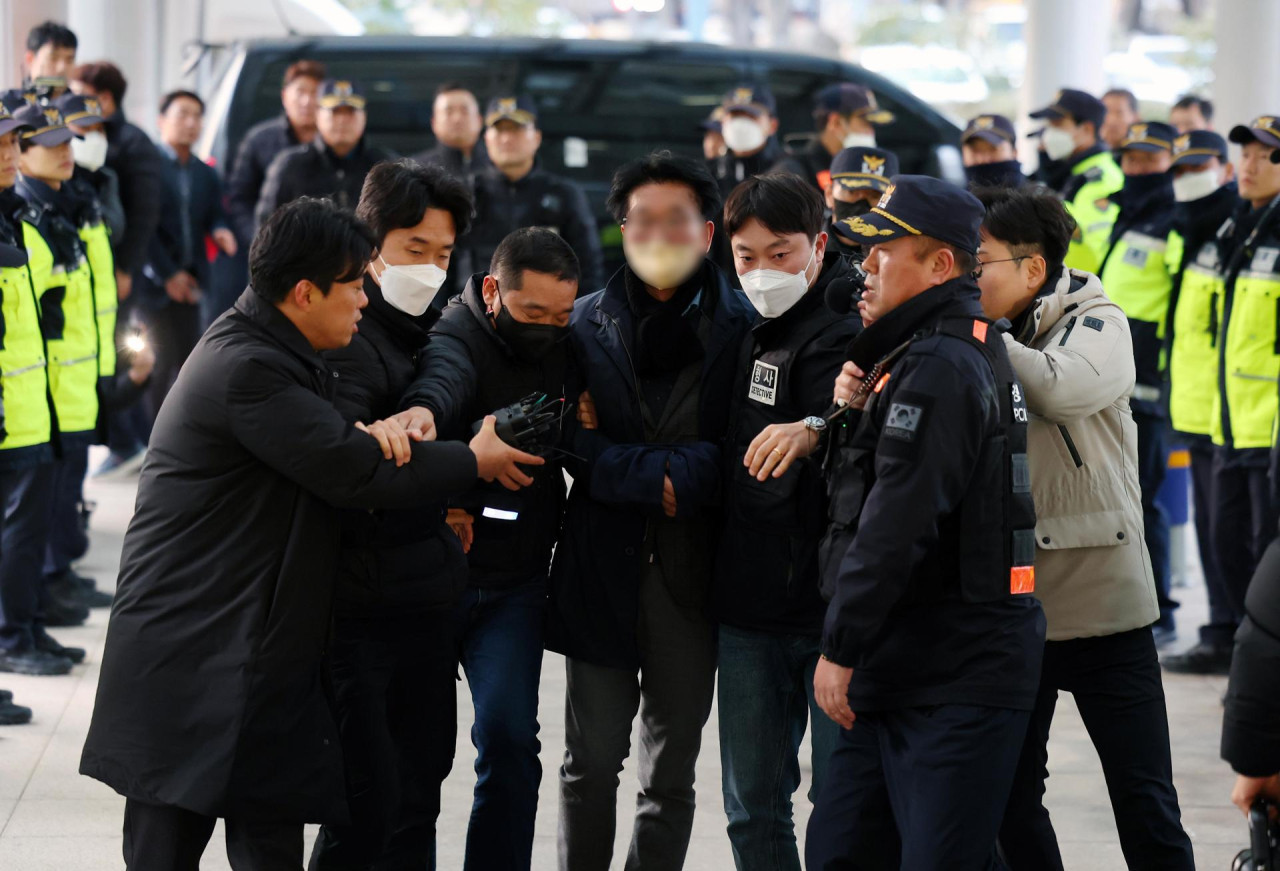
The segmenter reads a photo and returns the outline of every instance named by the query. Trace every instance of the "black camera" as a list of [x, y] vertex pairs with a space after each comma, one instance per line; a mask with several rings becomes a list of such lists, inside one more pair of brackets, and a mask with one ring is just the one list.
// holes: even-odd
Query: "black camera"
[[[533, 393], [514, 403], [492, 412], [496, 419], [495, 430], [500, 439], [505, 443], [522, 451], [538, 456], [545, 456], [554, 450], [559, 440], [564, 415], [568, 413], [570, 404], [562, 397], [553, 397], [540, 393]], [[479, 432], [483, 425], [483, 420], [473, 423], [473, 432]]]
[[867, 275], [860, 261], [854, 260], [849, 275], [835, 279], [827, 286], [824, 297], [827, 307], [837, 314], [843, 315], [857, 312], [857, 306], [863, 295]]
[[1233, 862], [1232, 871], [1280, 871], [1280, 826], [1269, 818], [1272, 805], [1260, 799], [1251, 806], [1249, 816], [1251, 847], [1240, 852]]

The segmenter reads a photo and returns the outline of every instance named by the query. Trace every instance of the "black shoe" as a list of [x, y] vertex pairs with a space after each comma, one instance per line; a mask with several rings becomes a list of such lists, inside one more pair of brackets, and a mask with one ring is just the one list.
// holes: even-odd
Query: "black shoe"
[[72, 664], [70, 660], [35, 649], [20, 651], [0, 651], [0, 672], [39, 676], [64, 675], [71, 671]]
[[44, 582], [51, 596], [59, 600], [64, 604], [84, 608], [110, 607], [114, 598], [111, 595], [97, 590], [93, 579], [80, 575], [72, 569], [68, 569], [58, 574], [46, 577]]
[[35, 636], [35, 646], [36, 650], [69, 660], [74, 664], [84, 663], [86, 653], [85, 649], [76, 647], [67, 647], [63, 646], [41, 629], [38, 629]]
[[89, 608], [50, 596], [45, 606], [43, 624], [48, 627], [63, 628], [83, 625], [89, 619]]
[[32, 709], [14, 704], [10, 701], [2, 701], [0, 705], [0, 725], [20, 725], [29, 723], [32, 718]]
[[12, 691], [0, 689], [0, 704], [10, 703], [13, 699]]
[[1161, 660], [1161, 665], [1166, 670], [1174, 673], [1227, 676], [1230, 671], [1233, 646], [1200, 642], [1183, 653], [1168, 656]]

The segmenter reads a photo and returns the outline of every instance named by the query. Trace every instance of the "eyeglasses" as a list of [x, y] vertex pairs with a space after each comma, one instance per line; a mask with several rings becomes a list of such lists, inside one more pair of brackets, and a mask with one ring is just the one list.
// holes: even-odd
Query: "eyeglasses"
[[981, 277], [986, 266], [991, 264], [1007, 262], [1019, 262], [1026, 259], [1034, 255], [1024, 255], [1020, 256], [997, 260], [978, 261], [978, 267], [975, 273], [975, 277]]

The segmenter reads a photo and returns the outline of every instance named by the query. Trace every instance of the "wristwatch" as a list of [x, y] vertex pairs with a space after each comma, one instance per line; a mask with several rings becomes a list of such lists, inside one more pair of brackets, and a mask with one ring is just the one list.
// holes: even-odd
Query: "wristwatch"
[[827, 422], [823, 417], [817, 416], [807, 416], [802, 422], [806, 428], [820, 435], [826, 431], [827, 427]]

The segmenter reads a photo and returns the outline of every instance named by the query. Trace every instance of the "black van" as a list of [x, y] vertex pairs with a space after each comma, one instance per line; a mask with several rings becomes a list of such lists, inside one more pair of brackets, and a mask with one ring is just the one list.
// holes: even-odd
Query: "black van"
[[256, 40], [234, 46], [209, 104], [200, 153], [222, 167], [234, 153], [240, 139], [253, 124], [280, 113], [280, 85], [285, 68], [296, 59], [322, 60], [333, 77], [358, 79], [368, 92], [368, 133], [373, 140], [407, 156], [432, 146], [430, 119], [436, 86], [456, 81], [476, 93], [482, 104], [496, 94], [528, 93], [536, 102], [544, 138], [540, 158], [545, 169], [571, 178], [581, 184], [598, 216], [607, 262], [619, 263], [620, 233], [603, 211], [610, 176], [621, 163], [661, 147], [701, 156], [701, 132], [697, 126], [737, 83], [767, 83], [777, 99], [781, 130], [787, 143], [801, 142], [813, 129], [813, 94], [832, 82], [850, 81], [868, 85], [897, 119], [878, 133], [879, 142], [899, 155], [903, 172], [932, 174], [963, 182], [956, 124], [900, 87], [857, 66], [807, 55], [735, 49], [695, 43], [648, 43], [581, 40], [361, 36]]

